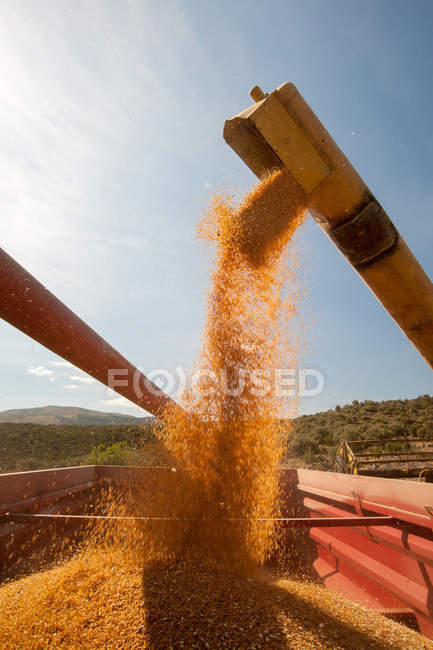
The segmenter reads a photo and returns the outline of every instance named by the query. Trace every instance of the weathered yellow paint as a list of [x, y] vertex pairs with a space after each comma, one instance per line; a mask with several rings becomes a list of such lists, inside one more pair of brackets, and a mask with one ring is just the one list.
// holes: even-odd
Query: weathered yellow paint
[[257, 129], [306, 193], [310, 192], [331, 173], [325, 161], [316, 150], [305, 134], [293, 119], [279, 100], [276, 91], [266, 98], [251, 115], [251, 120]]

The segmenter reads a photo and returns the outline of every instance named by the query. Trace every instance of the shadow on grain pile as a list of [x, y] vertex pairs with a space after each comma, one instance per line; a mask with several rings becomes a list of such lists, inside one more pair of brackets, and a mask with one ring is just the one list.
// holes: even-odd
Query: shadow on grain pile
[[[406, 640], [399, 630], [406, 629], [379, 616], [327, 594], [321, 587], [312, 584], [281, 580], [271, 573], [263, 571], [249, 577], [199, 564], [191, 565], [180, 561], [173, 563], [156, 563], [146, 567], [143, 573], [143, 589], [146, 624], [146, 637], [151, 648], [285, 648], [343, 648], [347, 649], [374, 648], [378, 649], [428, 647], [419, 636], [411, 632]], [[341, 619], [347, 615], [347, 621]]]

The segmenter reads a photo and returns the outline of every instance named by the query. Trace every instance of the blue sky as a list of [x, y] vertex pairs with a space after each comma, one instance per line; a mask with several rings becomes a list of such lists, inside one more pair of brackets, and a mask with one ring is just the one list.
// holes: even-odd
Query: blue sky
[[[224, 120], [250, 105], [248, 90], [257, 83], [268, 92], [287, 80], [294, 82], [381, 202], [429, 275], [433, 276], [433, 186], [433, 140], [431, 119], [433, 99], [433, 3], [429, 1], [275, 0], [206, 1], [70, 2], [7, 0], [0, 7], [1, 94], [0, 109], [0, 245], [135, 364], [144, 369], [190, 367], [199, 348], [204, 315], [204, 291], [208, 283], [209, 254], [195, 240], [195, 224], [213, 189], [236, 187], [240, 193], [255, 183], [254, 176], [221, 138]], [[432, 372], [350, 267], [310, 219], [301, 234], [309, 299], [315, 321], [304, 357], [305, 365], [319, 369], [325, 377], [325, 391], [301, 404], [303, 412], [313, 412], [355, 400], [408, 398], [433, 391]], [[49, 404], [69, 405], [139, 414], [139, 410], [83, 375], [4, 322], [0, 322], [2, 369], [0, 381], [0, 410]]]

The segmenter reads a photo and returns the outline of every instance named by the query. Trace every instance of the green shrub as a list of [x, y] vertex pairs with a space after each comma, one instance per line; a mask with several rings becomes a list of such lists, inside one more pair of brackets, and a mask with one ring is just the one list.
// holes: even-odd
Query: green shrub
[[307, 448], [303, 454], [303, 459], [306, 464], [310, 464], [314, 462], [316, 459], [315, 453], [314, 452], [311, 448]]
[[404, 441], [393, 441], [395, 442], [390, 442], [385, 444], [384, 449], [385, 451], [394, 453], [407, 451], [411, 448], [410, 447], [408, 443]]
[[142, 460], [142, 455], [138, 450], [130, 448], [126, 441], [121, 441], [108, 446], [101, 444], [94, 447], [88, 456], [84, 464], [95, 465], [130, 465], [139, 464]]

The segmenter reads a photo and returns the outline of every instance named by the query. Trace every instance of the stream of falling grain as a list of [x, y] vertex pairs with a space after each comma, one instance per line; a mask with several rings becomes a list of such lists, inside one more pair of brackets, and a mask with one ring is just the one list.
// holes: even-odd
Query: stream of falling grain
[[195, 368], [195, 376], [202, 378], [186, 391], [183, 401], [184, 411], [176, 409], [166, 413], [167, 423], [166, 445], [177, 461], [185, 479], [181, 489], [182, 501], [178, 515], [184, 522], [170, 537], [171, 544], [180, 544], [184, 553], [242, 568], [265, 562], [272, 548], [275, 526], [268, 520], [278, 516], [278, 480], [282, 449], [278, 420], [286, 414], [285, 403], [275, 386], [276, 371], [295, 367], [299, 353], [298, 342], [290, 326], [298, 298], [298, 286], [289, 267], [290, 256], [282, 254], [288, 247], [294, 233], [305, 217], [304, 196], [287, 172], [279, 171], [260, 184], [238, 204], [229, 196], [218, 195], [214, 198], [198, 227], [199, 238], [215, 249], [201, 353]]

